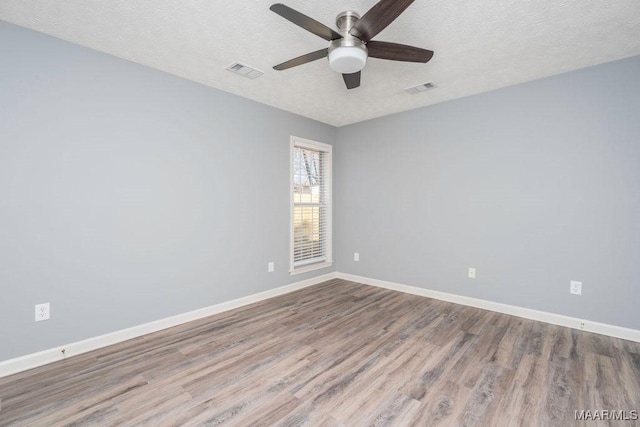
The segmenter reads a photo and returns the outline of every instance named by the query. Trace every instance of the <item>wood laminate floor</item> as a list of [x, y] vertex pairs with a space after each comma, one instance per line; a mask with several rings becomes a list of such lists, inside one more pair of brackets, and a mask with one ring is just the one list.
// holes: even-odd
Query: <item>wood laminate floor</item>
[[263, 426], [280, 425], [355, 426], [364, 425], [481, 426], [639, 425], [637, 421], [574, 421], [576, 410], [622, 410], [627, 418], [640, 408], [640, 344], [430, 299], [339, 280], [334, 280], [272, 299], [0, 379], [0, 425], [151, 425], [218, 425]]

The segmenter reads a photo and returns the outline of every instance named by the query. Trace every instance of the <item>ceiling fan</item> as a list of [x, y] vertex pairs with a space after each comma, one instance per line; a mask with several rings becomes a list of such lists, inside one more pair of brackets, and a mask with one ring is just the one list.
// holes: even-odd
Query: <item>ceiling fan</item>
[[353, 89], [360, 86], [361, 72], [365, 65], [368, 57], [398, 61], [427, 63], [432, 57], [433, 51], [406, 45], [388, 42], [370, 40], [397, 18], [415, 0], [381, 0], [361, 17], [354, 11], [345, 11], [336, 16], [337, 31], [281, 3], [274, 4], [269, 8], [277, 14], [308, 31], [330, 42], [330, 47], [303, 55], [272, 67], [279, 71], [287, 69], [323, 58], [328, 57], [330, 67], [335, 71], [342, 74], [347, 89]]

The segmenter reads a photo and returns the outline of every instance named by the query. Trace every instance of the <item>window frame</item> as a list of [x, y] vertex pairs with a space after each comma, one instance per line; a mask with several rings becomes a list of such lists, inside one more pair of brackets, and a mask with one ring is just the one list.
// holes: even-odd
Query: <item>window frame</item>
[[[289, 176], [290, 180], [289, 193], [290, 202], [289, 217], [290, 232], [289, 243], [290, 262], [289, 271], [290, 275], [296, 275], [329, 267], [333, 264], [332, 257], [332, 207], [333, 203], [332, 194], [332, 146], [328, 144], [294, 136], [290, 136], [290, 141]], [[322, 177], [326, 186], [327, 202], [325, 206], [326, 215], [325, 260], [304, 265], [294, 266], [294, 248], [295, 244], [294, 221], [294, 151], [296, 147], [317, 151], [325, 153], [326, 167], [326, 176]]]

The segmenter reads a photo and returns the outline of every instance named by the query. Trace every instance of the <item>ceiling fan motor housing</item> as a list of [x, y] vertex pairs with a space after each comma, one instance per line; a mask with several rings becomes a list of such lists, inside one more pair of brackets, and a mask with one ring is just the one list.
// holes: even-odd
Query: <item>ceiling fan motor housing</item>
[[360, 17], [356, 12], [350, 11], [346, 11], [339, 14], [336, 18], [336, 24], [343, 38], [332, 41], [328, 52], [328, 56], [330, 67], [335, 71], [342, 74], [351, 74], [361, 71], [365, 66], [368, 53], [365, 43], [350, 34], [349, 31]]

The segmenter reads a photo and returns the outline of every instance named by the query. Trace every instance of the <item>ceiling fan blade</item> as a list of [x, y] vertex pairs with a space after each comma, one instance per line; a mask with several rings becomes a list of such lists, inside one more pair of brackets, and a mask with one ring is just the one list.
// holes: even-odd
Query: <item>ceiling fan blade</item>
[[361, 74], [359, 70], [358, 72], [350, 74], [342, 74], [344, 81], [346, 85], [347, 89], [352, 89], [356, 88], [360, 86]]
[[336, 40], [342, 38], [342, 35], [321, 23], [281, 3], [276, 3], [271, 6], [270, 9], [271, 10], [284, 18], [314, 34], [328, 41]]
[[322, 58], [328, 56], [328, 48], [320, 50], [303, 55], [282, 63], [272, 67], [276, 70], [280, 71], [300, 65], [314, 61]]
[[360, 18], [350, 30], [350, 34], [365, 42], [367, 42], [384, 29], [412, 4], [414, 0], [381, 0], [376, 4]]
[[378, 41], [371, 41], [367, 43], [367, 48], [369, 57], [389, 60], [426, 63], [432, 58], [434, 53], [433, 51], [406, 45], [388, 42]]

